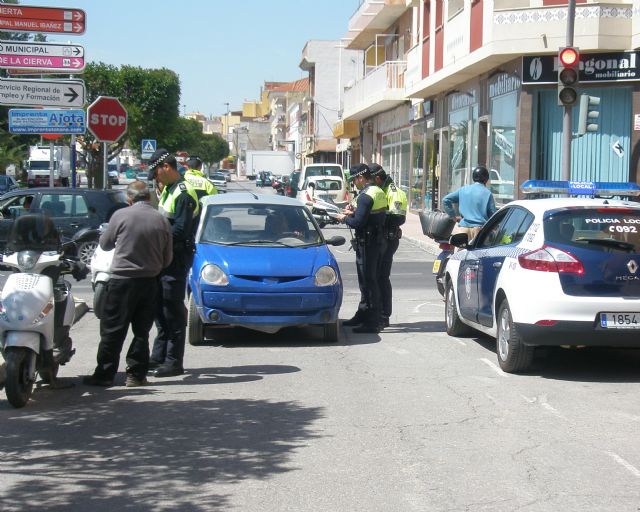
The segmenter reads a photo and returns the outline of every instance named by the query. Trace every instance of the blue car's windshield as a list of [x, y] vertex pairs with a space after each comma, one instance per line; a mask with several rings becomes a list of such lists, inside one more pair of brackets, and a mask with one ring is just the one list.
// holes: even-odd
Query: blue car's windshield
[[316, 228], [307, 209], [303, 206], [287, 205], [271, 205], [240, 204], [236, 205], [209, 205], [203, 215], [199, 243], [208, 243], [228, 245], [252, 245], [280, 247], [295, 247], [317, 245], [324, 242], [321, 234]]

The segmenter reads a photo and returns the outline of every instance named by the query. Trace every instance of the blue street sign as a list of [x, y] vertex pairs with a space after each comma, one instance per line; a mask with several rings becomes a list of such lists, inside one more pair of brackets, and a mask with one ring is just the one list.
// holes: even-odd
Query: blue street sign
[[86, 116], [84, 110], [76, 109], [11, 109], [9, 112], [9, 132], [19, 134], [84, 134], [86, 130]]
[[146, 159], [150, 158], [157, 148], [157, 141], [154, 139], [142, 139], [141, 146], [141, 158]]

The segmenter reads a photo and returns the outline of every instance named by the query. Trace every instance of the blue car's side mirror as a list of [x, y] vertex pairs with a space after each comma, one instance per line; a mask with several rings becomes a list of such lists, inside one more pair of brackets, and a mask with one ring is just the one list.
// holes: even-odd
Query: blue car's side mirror
[[345, 238], [341, 236], [334, 236], [330, 238], [325, 240], [327, 245], [340, 246], [345, 244], [346, 242]]

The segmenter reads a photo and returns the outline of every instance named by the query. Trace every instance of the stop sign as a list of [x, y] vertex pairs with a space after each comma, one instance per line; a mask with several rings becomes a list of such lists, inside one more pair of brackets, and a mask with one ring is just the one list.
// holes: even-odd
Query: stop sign
[[117, 98], [112, 97], [100, 96], [89, 106], [87, 112], [88, 122], [87, 126], [90, 132], [101, 142], [115, 142], [121, 138], [125, 133], [127, 129], [127, 111]]

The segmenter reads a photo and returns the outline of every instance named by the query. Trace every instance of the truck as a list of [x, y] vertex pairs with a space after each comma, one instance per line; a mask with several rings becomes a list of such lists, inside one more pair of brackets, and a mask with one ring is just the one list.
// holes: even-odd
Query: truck
[[247, 150], [245, 168], [247, 178], [251, 180], [255, 180], [257, 174], [263, 171], [268, 171], [273, 175], [277, 176], [290, 174], [294, 171], [295, 163], [295, 156], [293, 152], [285, 151], [257, 150]]
[[[27, 182], [29, 187], [49, 186], [51, 162], [50, 155], [51, 153], [49, 145], [38, 145], [29, 147], [29, 157], [27, 161]], [[54, 186], [61, 186], [61, 177], [68, 177], [70, 170], [70, 148], [67, 146], [53, 146], [54, 156]]]

